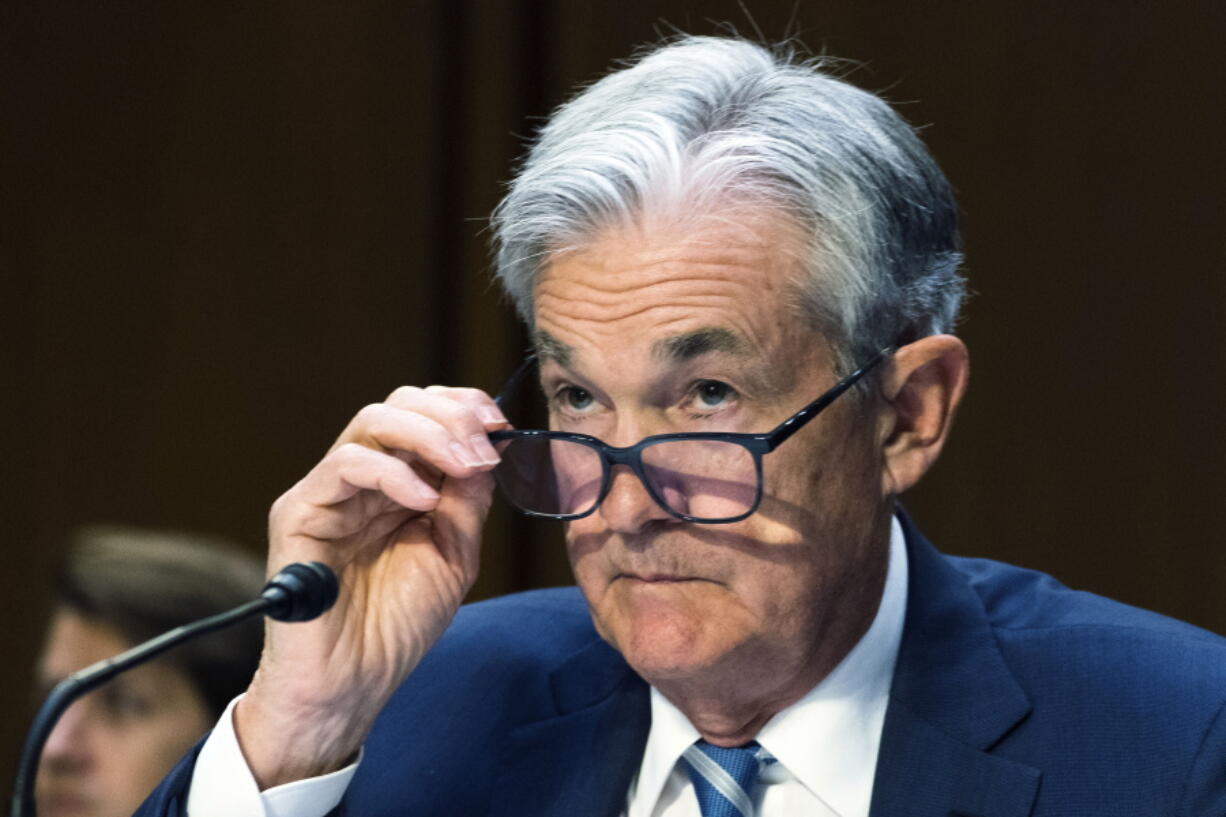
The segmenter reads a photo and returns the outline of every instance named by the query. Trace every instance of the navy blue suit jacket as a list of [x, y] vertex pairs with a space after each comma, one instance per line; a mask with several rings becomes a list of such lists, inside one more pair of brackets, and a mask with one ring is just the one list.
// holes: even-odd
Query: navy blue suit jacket
[[[985, 560], [953, 558], [940, 555], [904, 520], [911, 569], [906, 624], [885, 720], [871, 806], [872, 817], [1158, 817], [1226, 817], [1226, 640], [1198, 628], [1064, 587], [1046, 575]], [[465, 815], [497, 817], [617, 816], [641, 759], [650, 721], [648, 687], [595, 632], [577, 589], [535, 591], [464, 607], [442, 639], [389, 703], [366, 744], [365, 759], [336, 815], [355, 817]], [[195, 753], [182, 762], [138, 813], [142, 817], [180, 815]]]

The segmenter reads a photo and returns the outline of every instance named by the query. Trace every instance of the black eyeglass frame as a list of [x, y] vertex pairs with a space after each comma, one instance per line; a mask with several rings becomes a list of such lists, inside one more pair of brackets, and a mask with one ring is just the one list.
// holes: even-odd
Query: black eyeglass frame
[[[630, 446], [616, 448], [591, 435], [555, 430], [507, 430], [488, 432], [490, 443], [525, 438], [563, 440], [593, 448], [600, 455], [602, 471], [600, 491], [590, 508], [580, 513], [551, 514], [525, 509], [516, 503], [503, 491], [504, 497], [519, 511], [529, 516], [565, 521], [571, 521], [587, 517], [599, 508], [611, 488], [611, 476], [614, 465], [623, 465], [631, 469], [655, 503], [671, 515], [688, 522], [704, 524], [730, 524], [747, 518], [757, 511], [763, 495], [762, 457], [777, 448], [895, 351], [896, 347], [891, 346], [883, 349], [863, 365], [843, 378], [827, 391], [766, 433], [713, 432], [680, 432], [651, 435]], [[708, 518], [691, 516], [672, 509], [656, 492], [647, 476], [642, 460], [642, 452], [653, 445], [670, 442], [695, 440], [737, 444], [748, 450], [753, 458], [756, 477], [756, 489], [753, 502], [744, 513], [731, 517]], [[494, 401], [501, 405], [536, 362], [535, 355], [529, 355], [513, 374]]]

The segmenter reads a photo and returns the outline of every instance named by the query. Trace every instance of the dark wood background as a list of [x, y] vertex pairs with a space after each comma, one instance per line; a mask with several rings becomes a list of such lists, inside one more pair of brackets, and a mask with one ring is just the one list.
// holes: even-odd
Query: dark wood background
[[[28, 710], [30, 670], [42, 631], [47, 579], [70, 527], [96, 520], [213, 530], [261, 548], [267, 504], [314, 463], [355, 410], [403, 383], [445, 382], [495, 388], [519, 356], [524, 340], [489, 279], [484, 223], [526, 135], [574, 87], [671, 27], [709, 34], [724, 20], [749, 33], [754, 27], [734, 0], [182, 3], [58, 1], [0, 4], [1, 477], [8, 563], [3, 575], [0, 771], [6, 781]], [[1050, 571], [1069, 583], [1226, 631], [1226, 560], [1219, 541], [1226, 522], [1223, 199], [1225, 5], [1211, 0], [1150, 3], [1108, 0], [908, 3], [873, 0], [744, 0], [767, 38], [798, 32], [809, 47], [860, 62], [850, 78], [900, 104], [952, 178], [964, 210], [973, 296], [962, 329], [975, 363], [971, 389], [943, 463], [907, 502], [929, 536], [949, 552], [987, 555]], [[477, 597], [568, 580], [556, 533], [499, 512], [492, 523]]]

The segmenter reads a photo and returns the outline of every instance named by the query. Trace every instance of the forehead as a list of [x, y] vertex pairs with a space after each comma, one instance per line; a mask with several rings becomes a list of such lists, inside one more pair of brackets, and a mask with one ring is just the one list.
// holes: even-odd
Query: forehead
[[790, 337], [809, 333], [792, 308], [791, 290], [800, 270], [799, 242], [786, 221], [730, 212], [682, 227], [675, 225], [647, 228], [638, 226], [604, 231], [582, 247], [552, 256], [536, 283], [534, 307], [537, 351], [543, 358], [570, 364], [583, 357], [631, 354], [660, 361], [689, 359], [710, 352], [735, 356], [770, 355]]
[[61, 607], [56, 612], [52, 620], [40, 662], [40, 670], [44, 677], [62, 677], [96, 662], [120, 653], [131, 646], [113, 627], [89, 620], [70, 609]]
[[[48, 687], [71, 674], [98, 662], [115, 656], [133, 646], [119, 631], [110, 625], [87, 617], [70, 608], [61, 607], [55, 611], [38, 667], [38, 682]], [[173, 700], [174, 696], [193, 691], [187, 675], [163, 658], [134, 668], [112, 683], [156, 692], [167, 699]]]

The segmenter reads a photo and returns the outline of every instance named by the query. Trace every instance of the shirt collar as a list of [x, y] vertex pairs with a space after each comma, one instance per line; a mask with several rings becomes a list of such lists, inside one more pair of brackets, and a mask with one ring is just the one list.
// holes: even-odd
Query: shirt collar
[[[841, 815], [867, 815], [889, 691], [902, 634], [906, 605], [908, 573], [905, 539], [897, 518], [892, 520], [887, 575], [879, 607], [870, 628], [833, 671], [800, 700], [775, 715], [755, 738], [804, 786]], [[633, 788], [633, 800], [656, 804], [668, 779], [684, 750], [701, 736], [681, 712], [653, 687], [651, 691], [651, 725], [640, 770]]]

